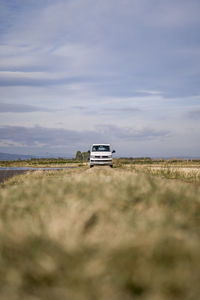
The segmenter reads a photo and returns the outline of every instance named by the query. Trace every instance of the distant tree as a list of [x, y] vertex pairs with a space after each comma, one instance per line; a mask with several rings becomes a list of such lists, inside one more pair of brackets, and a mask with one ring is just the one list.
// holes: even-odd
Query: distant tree
[[77, 151], [76, 154], [76, 160], [81, 161], [82, 161], [83, 158], [82, 155], [81, 151]]
[[81, 154], [81, 151], [77, 151], [76, 154], [76, 158], [74, 158], [78, 161], [88, 161], [88, 160], [90, 156], [91, 155], [87, 152], [82, 152]]
[[83, 161], [88, 161], [88, 160], [90, 156], [91, 155], [87, 152], [82, 152], [82, 157]]

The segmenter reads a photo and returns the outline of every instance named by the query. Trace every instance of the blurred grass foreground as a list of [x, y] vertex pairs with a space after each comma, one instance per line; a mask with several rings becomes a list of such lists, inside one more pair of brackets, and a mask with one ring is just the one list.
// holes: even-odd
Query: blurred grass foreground
[[79, 168], [60, 171], [38, 171], [13, 178], [2, 185], [0, 192], [0, 300], [7, 300], [47, 300], [78, 300], [109, 299], [120, 300], [139, 299], [152, 300], [185, 299], [200, 299], [200, 190], [199, 185], [138, 173], [134, 169], [118, 168], [110, 169], [106, 167], [89, 169], [84, 166]]

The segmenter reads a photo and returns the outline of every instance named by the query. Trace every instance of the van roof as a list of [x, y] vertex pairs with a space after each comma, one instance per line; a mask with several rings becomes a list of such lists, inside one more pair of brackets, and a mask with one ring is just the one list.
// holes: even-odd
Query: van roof
[[100, 144], [92, 144], [93, 146], [98, 145], [109, 145], [110, 147], [110, 144], [102, 143], [98, 143]]

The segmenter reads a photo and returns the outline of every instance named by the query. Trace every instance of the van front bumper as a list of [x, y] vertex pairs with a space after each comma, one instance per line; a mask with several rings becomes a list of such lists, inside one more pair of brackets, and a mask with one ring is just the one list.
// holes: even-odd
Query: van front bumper
[[90, 165], [112, 165], [113, 163], [112, 159], [90, 159]]

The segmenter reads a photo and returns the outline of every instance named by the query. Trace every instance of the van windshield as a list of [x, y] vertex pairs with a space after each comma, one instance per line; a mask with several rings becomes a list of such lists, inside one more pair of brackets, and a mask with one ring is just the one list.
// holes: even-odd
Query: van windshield
[[110, 146], [108, 145], [96, 145], [92, 147], [92, 152], [96, 152], [98, 151], [101, 152], [99, 151], [104, 152], [110, 152]]

